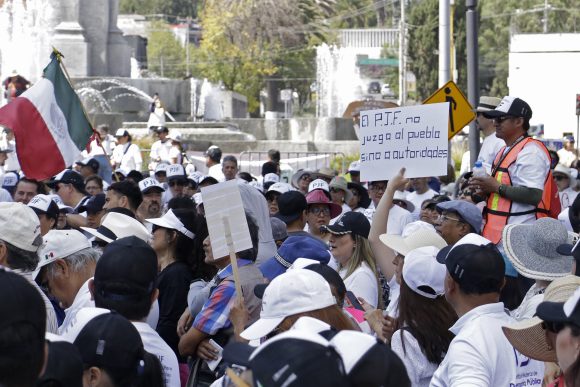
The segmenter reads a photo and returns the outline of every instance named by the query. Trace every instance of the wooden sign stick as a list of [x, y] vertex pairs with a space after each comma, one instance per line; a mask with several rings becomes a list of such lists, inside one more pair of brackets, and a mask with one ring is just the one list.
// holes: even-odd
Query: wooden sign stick
[[243, 303], [243, 297], [239, 275], [239, 271], [237, 261], [236, 254], [230, 227], [229, 220], [224, 216], [222, 220], [224, 226], [226, 242], [228, 247], [230, 258], [234, 279], [236, 291], [239, 302]]

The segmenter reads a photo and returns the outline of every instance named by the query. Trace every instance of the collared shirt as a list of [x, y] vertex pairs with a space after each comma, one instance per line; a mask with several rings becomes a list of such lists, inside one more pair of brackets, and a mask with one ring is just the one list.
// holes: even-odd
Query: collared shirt
[[50, 301], [32, 277], [32, 272], [26, 272], [18, 269], [14, 269], [13, 272], [18, 274], [25, 278], [29, 283], [37, 289], [41, 296], [44, 302], [46, 311], [46, 331], [51, 333], [58, 334], [58, 322], [57, 318], [56, 313]]
[[478, 160], [482, 160], [482, 161], [490, 166], [492, 165], [498, 152], [506, 145], [504, 140], [497, 137], [495, 132], [484, 138], [478, 157]]
[[95, 307], [94, 301], [91, 298], [91, 294], [88, 286], [90, 279], [84, 283], [78, 291], [75, 297], [73, 302], [69, 308], [65, 309], [65, 317], [63, 322], [59, 328], [59, 334], [63, 334], [69, 327], [69, 326], [74, 319], [78, 311], [83, 308], [88, 307]]
[[430, 386], [516, 386], [541, 385], [544, 373], [544, 364], [520, 354], [509, 342], [503, 333], [501, 327], [512, 323], [516, 321], [506, 313], [502, 302], [482, 305], [473, 309], [457, 320], [450, 330], [455, 336], [442, 363], [434, 374]]
[[[225, 278], [232, 275], [232, 267], [229, 265], [217, 274], [218, 284], [211, 293], [209, 298], [204, 305], [202, 309], [197, 315], [192, 326], [202, 332], [208, 335], [215, 335], [220, 329], [229, 327], [231, 323], [229, 319], [229, 314], [235, 294], [235, 281], [225, 280]], [[242, 267], [251, 264], [252, 260], [238, 259], [238, 267]]]

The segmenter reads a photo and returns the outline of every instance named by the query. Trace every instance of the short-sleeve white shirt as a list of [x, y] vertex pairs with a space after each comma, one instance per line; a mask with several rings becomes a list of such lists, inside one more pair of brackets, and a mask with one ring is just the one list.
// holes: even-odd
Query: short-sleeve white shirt
[[495, 132], [488, 136], [484, 139], [478, 156], [478, 160], [481, 160], [485, 163], [492, 165], [498, 152], [506, 145], [504, 140], [497, 137]]
[[338, 274], [343, 278], [346, 289], [352, 292], [356, 297], [361, 297], [375, 308], [378, 306], [378, 285], [376, 276], [368, 265], [363, 262], [351, 275], [346, 278], [346, 269], [341, 269]]

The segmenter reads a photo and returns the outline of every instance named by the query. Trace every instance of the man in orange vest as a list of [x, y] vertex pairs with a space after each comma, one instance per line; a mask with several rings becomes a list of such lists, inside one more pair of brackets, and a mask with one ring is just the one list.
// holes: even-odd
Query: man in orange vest
[[[494, 110], [484, 113], [485, 117], [493, 119], [496, 129], [496, 136], [505, 141], [506, 146], [499, 151], [495, 158], [490, 176], [471, 178], [470, 185], [479, 193], [487, 196], [487, 204], [484, 210], [484, 226], [482, 235], [498, 245], [503, 254], [502, 231], [506, 224], [531, 224], [538, 218], [547, 216], [560, 203], [555, 203], [553, 199], [553, 181], [550, 171], [550, 157], [547, 149], [541, 142], [528, 136], [529, 123], [532, 113], [530, 106], [520, 98], [506, 96]], [[506, 275], [517, 278], [517, 272], [506, 259]]]

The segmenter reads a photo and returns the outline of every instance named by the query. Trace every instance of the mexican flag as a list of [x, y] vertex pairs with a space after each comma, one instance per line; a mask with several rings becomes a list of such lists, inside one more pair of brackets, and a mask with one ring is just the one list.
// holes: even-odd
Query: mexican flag
[[17, 155], [23, 172], [27, 177], [42, 180], [50, 178], [73, 164], [79, 156], [81, 150], [85, 149], [88, 142], [93, 133], [92, 127], [85, 114], [80, 100], [68, 80], [61, 67], [60, 61], [62, 56], [55, 50], [51, 56], [51, 61], [43, 71], [43, 77], [25, 92], [0, 109], [0, 125], [13, 129], [15, 137]]

